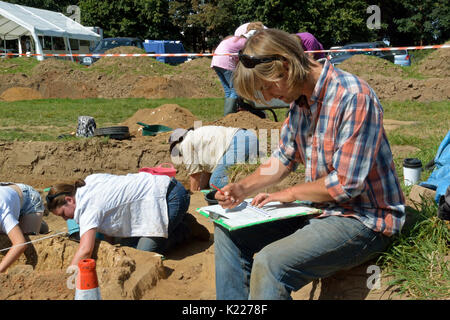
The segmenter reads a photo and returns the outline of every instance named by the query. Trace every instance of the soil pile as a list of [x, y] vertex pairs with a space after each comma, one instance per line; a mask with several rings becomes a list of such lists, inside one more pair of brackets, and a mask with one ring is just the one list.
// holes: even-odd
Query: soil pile
[[[90, 67], [89, 70], [99, 72], [107, 69], [114, 76], [119, 76], [130, 72], [137, 75], [158, 76], [173, 73], [173, 67], [157, 60], [152, 57], [102, 57]], [[124, 46], [111, 49], [106, 51], [105, 54], [145, 54], [146, 52], [142, 49], [132, 46]]]
[[126, 120], [121, 124], [129, 127], [131, 133], [137, 134], [137, 133], [143, 126], [136, 124], [139, 122], [150, 125], [154, 125], [158, 124], [167, 126], [173, 129], [180, 128], [186, 128], [194, 127], [194, 122], [198, 120], [190, 111], [175, 104], [166, 104], [154, 109], [149, 108], [147, 109], [140, 109], [131, 117]]
[[387, 60], [362, 54], [356, 54], [351, 57], [340, 64], [337, 67], [350, 73], [363, 77], [366, 75], [381, 75], [387, 77], [396, 77], [404, 75], [404, 71], [401, 66], [396, 65]]
[[[419, 72], [426, 76], [442, 78], [446, 78], [450, 77], [450, 48], [445, 48], [443, 49], [438, 49], [432, 53], [427, 56], [426, 58], [419, 62], [418, 67]], [[445, 44], [450, 44], [449, 42]]]
[[249, 112], [245, 111], [229, 114], [223, 118], [217, 120], [211, 123], [211, 125], [232, 127], [257, 130], [262, 129], [266, 129], [270, 131], [272, 129], [280, 129], [282, 125], [282, 122], [276, 122], [269, 119], [263, 119]]
[[[6, 72], [0, 75], [0, 95], [6, 90], [15, 87], [30, 88], [38, 91], [43, 98], [70, 98], [74, 99], [93, 98], [172, 98], [181, 97], [190, 98], [223, 97], [223, 89], [217, 76], [210, 66], [211, 59], [206, 57], [192, 60], [176, 66], [167, 65], [151, 57], [103, 57], [87, 69], [73, 62], [54, 59], [47, 59], [37, 64], [28, 75], [23, 73], [15, 74], [7, 73], [20, 66], [11, 59], [2, 59], [2, 69]], [[339, 65], [341, 69], [359, 75], [371, 85], [381, 100], [398, 100], [436, 101], [448, 99], [450, 94], [449, 63], [450, 49], [441, 49], [431, 54], [420, 62], [417, 67], [418, 72], [428, 78], [422, 79], [410, 78], [403, 68], [382, 59], [366, 55], [356, 55]], [[107, 51], [107, 53], [143, 53], [144, 51], [135, 47], [119, 47]]]
[[[103, 57], [88, 68], [83, 67], [73, 62], [51, 58], [38, 63], [31, 71], [29, 75], [23, 73], [15, 74], [0, 74], [0, 94], [9, 88], [20, 87], [31, 88], [39, 92], [43, 98], [69, 98], [73, 99], [94, 98], [171, 98], [180, 97], [193, 98], [220, 97], [224, 94], [220, 83], [214, 71], [209, 67], [210, 59], [206, 58], [192, 60], [177, 66], [172, 66], [158, 61], [151, 57]], [[105, 53], [145, 53], [141, 49], [134, 47], [120, 47], [109, 50]], [[2, 62], [2, 70], [13, 69], [20, 66], [11, 62]]]
[[37, 90], [30, 88], [15, 87], [5, 90], [0, 96], [0, 100], [9, 101], [29, 100], [42, 99], [43, 99], [43, 96]]
[[[355, 55], [336, 67], [359, 76], [366, 81], [370, 85], [381, 100], [398, 101], [412, 100], [417, 101], [440, 101], [450, 99], [450, 81], [445, 81], [441, 78], [434, 78], [418, 79], [406, 77], [405, 71], [399, 66], [393, 64], [386, 60], [364, 55]], [[434, 63], [441, 61], [446, 61], [445, 55], [436, 51], [436, 56], [425, 58], [422, 64], [428, 68], [434, 68]], [[444, 77], [446, 73], [442, 71], [441, 75]]]

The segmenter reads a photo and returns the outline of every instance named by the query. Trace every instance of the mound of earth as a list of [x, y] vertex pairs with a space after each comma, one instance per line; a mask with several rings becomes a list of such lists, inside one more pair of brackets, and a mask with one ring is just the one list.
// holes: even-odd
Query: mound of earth
[[[110, 70], [112, 75], [116, 76], [125, 74], [131, 72], [138, 75], [155, 76], [159, 76], [172, 73], [174, 67], [159, 61], [152, 57], [102, 57], [88, 68], [92, 71]], [[145, 50], [132, 46], [124, 46], [115, 48], [106, 51], [105, 54], [146, 54]]]
[[249, 112], [245, 111], [234, 113], [229, 114], [226, 116], [211, 123], [211, 125], [232, 127], [250, 129], [258, 130], [261, 129], [266, 129], [270, 131], [272, 129], [280, 129], [283, 123], [281, 122], [276, 122], [269, 119], [263, 119]]
[[43, 99], [43, 97], [40, 93], [40, 92], [34, 89], [30, 88], [17, 87], [13, 87], [6, 90], [0, 95], [0, 100], [9, 101], [29, 100], [42, 99]]
[[[87, 69], [73, 62], [54, 59], [47, 59], [37, 64], [29, 73], [8, 73], [19, 66], [11, 59], [2, 62], [2, 69], [7, 72], [0, 75], [0, 95], [10, 88], [32, 88], [44, 98], [69, 98], [73, 99], [94, 98], [174, 98], [178, 97], [191, 98], [223, 97], [223, 89], [217, 76], [210, 66], [211, 59], [206, 57], [192, 60], [176, 66], [167, 65], [151, 57], [103, 57]], [[372, 86], [380, 99], [387, 100], [398, 100], [436, 101], [449, 99], [449, 81], [445, 81], [449, 76], [449, 61], [450, 49], [441, 49], [434, 52], [420, 62], [417, 67], [417, 71], [428, 78], [422, 79], [408, 78], [404, 68], [393, 64], [386, 60], [366, 55], [356, 55], [339, 65], [339, 68], [360, 76]], [[144, 51], [135, 47], [119, 47], [107, 51], [107, 53], [143, 53]], [[35, 97], [28, 95], [24, 99]], [[19, 99], [18, 95], [11, 99]]]
[[409, 78], [387, 77], [380, 75], [366, 75], [362, 77], [369, 83], [369, 85], [373, 88], [379, 99], [391, 101], [419, 101], [423, 102], [434, 101], [441, 101], [450, 99], [450, 82], [439, 78], [415, 79]]
[[398, 77], [404, 75], [404, 71], [401, 66], [396, 65], [386, 59], [382, 59], [362, 54], [356, 54], [341, 63], [337, 67], [350, 73], [360, 76], [364, 78], [365, 75], [382, 75], [386, 77]]
[[140, 109], [131, 117], [121, 123], [121, 125], [128, 126], [131, 133], [136, 134], [143, 126], [136, 124], [139, 122], [150, 125], [164, 125], [173, 129], [180, 128], [186, 128], [194, 127], [194, 122], [198, 120], [188, 109], [183, 108], [176, 104], [166, 104], [154, 109], [149, 108], [147, 109]]
[[[421, 74], [426, 75], [431, 77], [446, 78], [450, 77], [450, 48], [444, 48], [442, 49], [438, 49], [433, 52], [426, 57], [420, 62], [419, 60], [418, 69]], [[445, 44], [450, 44], [449, 42]]]

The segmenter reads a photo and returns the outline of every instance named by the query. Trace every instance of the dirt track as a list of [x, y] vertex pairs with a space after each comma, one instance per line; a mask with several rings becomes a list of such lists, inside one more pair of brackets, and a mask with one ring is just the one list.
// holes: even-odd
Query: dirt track
[[[134, 137], [129, 140], [118, 141], [93, 138], [79, 141], [49, 142], [0, 142], [0, 151], [2, 158], [0, 165], [0, 180], [28, 183], [41, 191], [57, 181], [83, 178], [92, 173], [103, 172], [118, 174], [136, 172], [142, 167], [153, 166], [170, 161], [167, 140], [170, 133], [163, 133], [153, 137], [143, 137], [134, 125], [137, 119], [148, 124], [163, 124], [173, 127], [191, 127], [196, 119], [190, 112], [175, 105], [166, 105], [154, 110], [141, 110], [122, 124], [129, 125]], [[150, 253], [142, 252], [129, 248], [118, 248], [101, 241], [96, 252], [101, 291], [104, 299], [215, 299], [213, 229], [212, 223], [196, 213], [195, 209], [206, 204], [201, 193], [197, 192], [192, 195], [189, 212], [211, 232], [210, 240], [205, 242], [194, 240], [167, 255], [164, 261]], [[98, 71], [87, 73], [71, 68], [65, 63], [54, 60], [47, 60], [41, 63], [32, 75], [0, 75], [0, 99], [7, 100], [46, 98], [129, 97], [220, 97], [222, 93], [214, 73], [209, 68], [209, 59], [198, 59], [183, 67], [186, 73], [168, 75], [121, 74], [103, 75]], [[5, 274], [0, 274], [0, 299], [73, 299], [74, 291], [67, 288], [66, 282], [69, 276], [64, 272], [78, 245], [62, 236], [37, 243]], [[381, 99], [430, 101], [450, 99], [450, 86], [448, 69], [438, 68], [433, 55], [428, 69], [425, 62], [420, 67], [437, 78], [415, 79], [400, 78], [400, 68], [394, 72], [381, 63], [360, 70], [365, 70], [362, 76], [372, 85]], [[294, 294], [294, 299], [387, 299], [393, 292], [380, 290], [368, 291], [366, 284], [366, 265], [311, 284]], [[280, 123], [259, 119], [247, 113], [239, 113], [218, 120], [213, 124], [256, 129], [276, 129], [280, 127]], [[52, 234], [65, 229], [65, 222], [49, 214], [44, 218], [49, 225]], [[346, 70], [357, 73], [353, 70], [364, 57], [354, 57], [353, 63], [347, 62]], [[187, 175], [182, 167], [178, 167], [177, 178], [187, 186]], [[302, 180], [302, 176], [293, 174], [284, 182], [291, 185]], [[6, 236], [0, 236], [0, 249], [9, 246]], [[120, 62], [118, 68], [128, 69], [134, 60]], [[440, 58], [449, 65], [448, 54], [441, 53]], [[105, 59], [104, 64], [115, 63]], [[403, 152], [395, 147], [393, 152]]]

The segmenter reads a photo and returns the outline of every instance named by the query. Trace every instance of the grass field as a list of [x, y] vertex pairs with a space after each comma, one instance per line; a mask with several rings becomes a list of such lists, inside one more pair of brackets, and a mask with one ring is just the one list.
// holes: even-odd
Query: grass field
[[[222, 117], [223, 107], [223, 98], [215, 99], [158, 99], [154, 100], [142, 99], [93, 99], [75, 100], [65, 99], [5, 102], [0, 102], [0, 140], [7, 141], [21, 140], [30, 141], [57, 141], [58, 135], [75, 131], [79, 115], [88, 115], [94, 117], [98, 127], [115, 125], [129, 118], [138, 110], [144, 108], [155, 108], [163, 104], [176, 104], [189, 110], [201, 120], [211, 121]], [[448, 226], [442, 221], [436, 218], [437, 207], [435, 203], [429, 203], [421, 207], [419, 220], [408, 233], [396, 238], [394, 245], [382, 255], [379, 261], [386, 273], [394, 278], [392, 284], [399, 288], [399, 293], [406, 293], [417, 299], [448, 299], [450, 290], [449, 284], [448, 239], [450, 238]], [[425, 103], [415, 102], [384, 102], [384, 118], [403, 121], [414, 121], [413, 125], [401, 126], [387, 133], [391, 146], [413, 146], [415, 151], [407, 156], [419, 158], [424, 164], [433, 159], [440, 143], [450, 128], [450, 101]], [[394, 160], [401, 183], [403, 181], [402, 166], [403, 158], [394, 153]], [[279, 121], [284, 119], [286, 110], [276, 110]], [[256, 166], [235, 168], [235, 175], [237, 170], [242, 170], [248, 173]], [[424, 172], [421, 180], [426, 180], [430, 172]], [[406, 196], [411, 189], [402, 184]]]

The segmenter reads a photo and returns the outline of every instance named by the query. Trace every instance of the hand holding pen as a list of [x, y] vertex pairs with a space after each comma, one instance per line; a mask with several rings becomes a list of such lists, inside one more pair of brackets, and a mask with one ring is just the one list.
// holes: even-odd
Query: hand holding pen
[[218, 191], [215, 196], [219, 203], [223, 208], [228, 209], [233, 208], [240, 204], [244, 199], [242, 195], [244, 194], [242, 186], [236, 183], [232, 183], [227, 185], [221, 189], [216, 186], [212, 184], [210, 185]]

